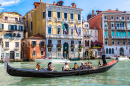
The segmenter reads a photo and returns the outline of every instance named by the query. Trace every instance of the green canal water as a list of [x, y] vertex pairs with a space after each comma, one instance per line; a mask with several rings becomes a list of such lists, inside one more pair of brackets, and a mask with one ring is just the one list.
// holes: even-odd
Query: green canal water
[[[119, 86], [121, 85], [126, 86], [130, 86], [130, 60], [126, 60], [128, 61], [120, 61], [113, 67], [108, 71], [103, 73], [93, 74], [81, 76], [71, 76], [67, 77], [49, 78], [42, 78], [22, 77], [14, 77], [7, 74], [5, 69], [4, 68], [4, 64], [0, 63], [0, 86], [51, 86], [49, 85], [58, 86], [86, 86], [84, 85], [91, 86], [109, 86], [107, 85], [115, 86], [113, 85]], [[34, 62], [11, 62], [10, 65], [14, 67], [21, 68], [35, 68], [36, 63]], [[61, 63], [59, 64], [53, 64], [53, 66], [57, 67], [54, 69], [58, 70], [61, 70], [61, 67], [65, 65]], [[91, 60], [91, 61], [93, 64], [93, 66], [97, 66], [98, 60]], [[46, 68], [47, 66], [47, 64], [40, 64], [41, 68]], [[78, 64], [79, 66], [81, 62], [85, 62], [89, 60], [85, 60], [83, 61], [76, 61]], [[69, 63], [70, 66], [73, 67], [73, 63], [75, 62], [73, 62]], [[112, 60], [107, 60], [107, 62], [111, 61]]]

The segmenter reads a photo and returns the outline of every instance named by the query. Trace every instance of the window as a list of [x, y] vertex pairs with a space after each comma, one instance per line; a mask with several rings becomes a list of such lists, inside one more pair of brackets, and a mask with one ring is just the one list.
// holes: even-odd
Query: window
[[124, 47], [126, 44], [126, 42], [124, 40], [123, 43]]
[[51, 17], [52, 15], [52, 11], [48, 11], [48, 17]]
[[71, 41], [71, 45], [74, 44], [74, 41]]
[[19, 42], [15, 42], [15, 47], [19, 48], [17, 47], [19, 47]]
[[29, 41], [27, 41], [27, 46], [31, 46], [29, 44]]
[[60, 34], [60, 28], [57, 28], [57, 34]]
[[81, 41], [79, 41], [79, 44], [81, 44]]
[[23, 46], [25, 46], [25, 42], [23, 42]]
[[127, 28], [130, 29], [130, 23], [127, 23]]
[[19, 31], [22, 31], [23, 30], [23, 26], [19, 26]]
[[108, 54], [108, 48], [106, 48], [106, 54]]
[[[71, 45], [75, 44], [74, 43], [74, 41], [71, 41]], [[71, 51], [74, 52], [74, 48], [71, 48]]]
[[32, 17], [32, 12], [31, 14], [31, 19]]
[[9, 53], [6, 53], [5, 56], [9, 57]]
[[78, 20], [81, 20], [81, 16], [82, 15], [78, 14]]
[[48, 34], [51, 34], [51, 27], [48, 27]]
[[81, 29], [79, 29], [79, 35], [81, 35]]
[[48, 40], [48, 44], [52, 44], [52, 40]]
[[102, 17], [100, 17], [100, 21], [102, 21]]
[[59, 3], [59, 6], [63, 6], [63, 3]]
[[111, 22], [111, 27], [114, 27], [114, 22]]
[[57, 18], [62, 18], [59, 16], [61, 16], [60, 12], [57, 12]]
[[44, 55], [44, 51], [41, 51], [41, 55]]
[[58, 40], [58, 44], [61, 44], [61, 40]]
[[114, 54], [114, 48], [112, 48], [112, 54]]
[[115, 45], [114, 40], [112, 40], [112, 45]]
[[114, 20], [114, 18], [115, 17], [111, 16], [111, 20]]
[[107, 22], [104, 23], [105, 27], [107, 27]]
[[105, 35], [107, 38], [107, 31], [105, 31]]
[[64, 19], [67, 19], [67, 13], [64, 13]]
[[85, 27], [88, 27], [88, 24], [85, 24]]
[[114, 35], [114, 31], [112, 31], [112, 38]]
[[18, 18], [15, 18], [15, 21], [18, 21]]
[[40, 45], [43, 46], [44, 46], [44, 41], [41, 41]]
[[35, 56], [36, 55], [36, 51], [33, 51], [32, 55]]
[[119, 16], [118, 17], [117, 15], [116, 20], [119, 20]]
[[30, 31], [32, 31], [32, 20], [30, 23]]
[[5, 20], [8, 20], [8, 17], [5, 17]]
[[19, 57], [19, 53], [16, 53], [16, 57]]
[[106, 46], [108, 44], [106, 39], [105, 44]]
[[71, 12], [71, 19], [73, 19], [73, 14]]
[[129, 17], [127, 17], [127, 20], [129, 20]]
[[111, 54], [111, 48], [109, 48], [109, 54]]
[[122, 16], [122, 20], [125, 20], [124, 16], [123, 18]]
[[104, 19], [107, 20], [107, 16], [104, 16]]
[[73, 35], [73, 29], [71, 29], [71, 35]]
[[32, 46], [36, 46], [36, 41], [32, 41]]
[[0, 29], [4, 29], [4, 24], [0, 24]]
[[117, 43], [118, 47], [120, 45], [120, 41], [118, 41]]
[[130, 37], [130, 31], [128, 31], [128, 37]]
[[44, 11], [43, 14], [43, 20], [46, 16], [45, 12]]
[[100, 23], [100, 28], [102, 28], [102, 23]]
[[9, 42], [5, 42], [5, 47], [9, 47]]

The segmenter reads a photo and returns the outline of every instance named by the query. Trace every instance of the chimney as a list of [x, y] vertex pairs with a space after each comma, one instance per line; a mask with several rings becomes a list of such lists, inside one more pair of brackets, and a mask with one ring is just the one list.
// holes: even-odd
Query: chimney
[[119, 11], [117, 7], [116, 11]]
[[92, 10], [92, 16], [96, 15], [94, 14], [94, 10]]
[[54, 0], [53, 5], [56, 5]]
[[76, 8], [76, 7], [75, 3], [72, 3], [72, 7], [75, 8]]

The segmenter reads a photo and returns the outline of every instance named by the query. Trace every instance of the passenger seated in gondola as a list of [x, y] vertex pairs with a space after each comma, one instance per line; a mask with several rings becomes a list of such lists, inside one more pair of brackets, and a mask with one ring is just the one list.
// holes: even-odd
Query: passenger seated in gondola
[[81, 69], [85, 69], [86, 67], [82, 61], [80, 68]]
[[76, 61], [74, 64], [74, 68], [71, 69], [73, 70], [77, 70], [81, 68], [77, 65]]
[[40, 70], [41, 69], [39, 64], [41, 63], [37, 63], [36, 68], [36, 70]]
[[52, 62], [50, 62], [49, 61], [47, 70], [49, 71], [53, 71], [53, 70], [55, 67], [56, 66], [52, 67], [51, 68]]
[[93, 62], [89, 62], [87, 63], [88, 67], [87, 68], [89, 69], [93, 68], [92, 63]]
[[70, 68], [70, 67], [67, 62], [65, 62], [64, 71], [68, 71]]

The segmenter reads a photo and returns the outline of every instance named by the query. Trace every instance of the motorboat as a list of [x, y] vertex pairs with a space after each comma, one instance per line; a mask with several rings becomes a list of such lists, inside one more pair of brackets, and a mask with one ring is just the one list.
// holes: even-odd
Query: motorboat
[[118, 58], [118, 60], [128, 60], [130, 59], [126, 56], [118, 56], [114, 55], [116, 56], [112, 56], [109, 58], [114, 59]]

